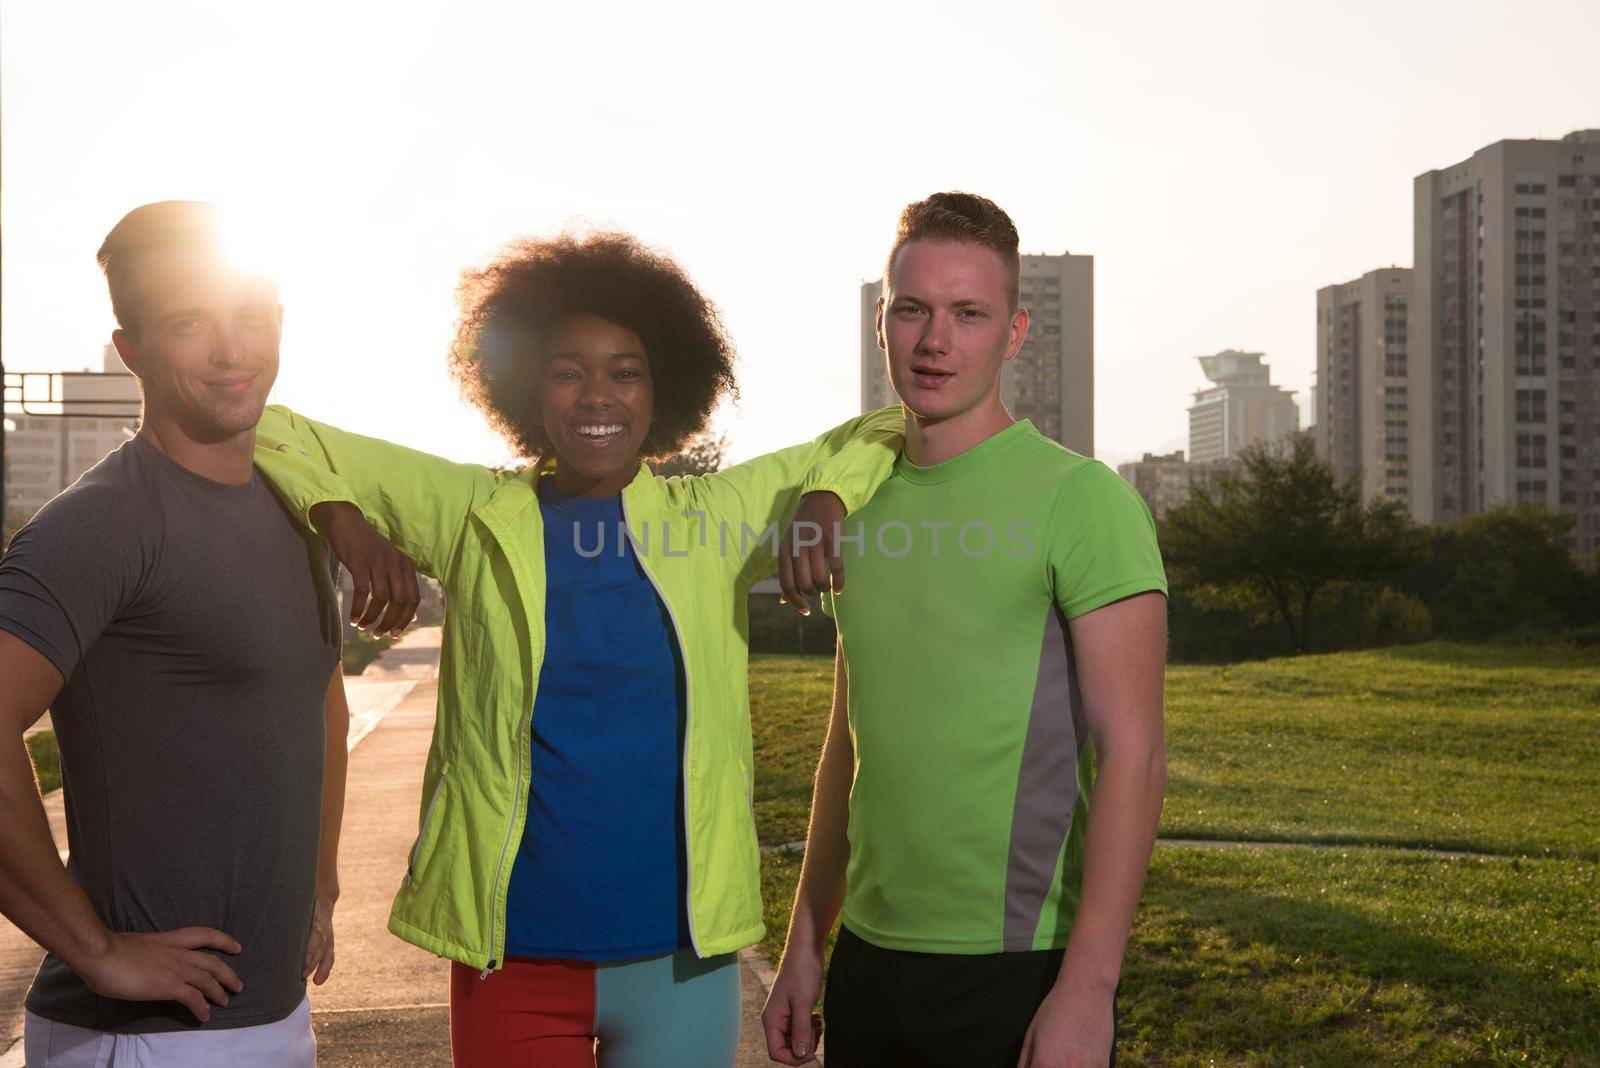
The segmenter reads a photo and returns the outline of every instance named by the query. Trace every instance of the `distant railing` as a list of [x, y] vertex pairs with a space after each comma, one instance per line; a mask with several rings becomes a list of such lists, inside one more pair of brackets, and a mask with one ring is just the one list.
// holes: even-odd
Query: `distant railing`
[[141, 415], [137, 398], [92, 396], [96, 389], [68, 388], [69, 383], [82, 382], [96, 386], [110, 385], [112, 380], [132, 379], [132, 375], [113, 375], [91, 372], [8, 372], [4, 374], [3, 408], [5, 413], [40, 417], [136, 419]]

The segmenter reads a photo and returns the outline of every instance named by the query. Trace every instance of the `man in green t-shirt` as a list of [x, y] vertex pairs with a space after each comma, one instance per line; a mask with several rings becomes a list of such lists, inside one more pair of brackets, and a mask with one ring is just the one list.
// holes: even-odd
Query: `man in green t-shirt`
[[[821, 989], [825, 940], [842, 905], [843, 925], [829, 970], [826, 1005], [829, 1068], [902, 1065], [1011, 1066], [1106, 1065], [1114, 1047], [1114, 998], [1125, 945], [1153, 845], [1165, 784], [1162, 716], [1166, 583], [1150, 514], [1134, 490], [1103, 464], [1067, 450], [1009, 415], [1000, 399], [1001, 367], [1023, 346], [1029, 313], [1019, 305], [1018, 237], [1009, 217], [984, 197], [947, 192], [910, 205], [901, 216], [878, 311], [878, 339], [907, 415], [905, 449], [892, 476], [838, 533], [837, 555], [850, 581], [822, 599], [840, 627], [834, 706], [817, 776], [805, 861], [781, 967], [762, 1020], [772, 1058], [794, 1066], [815, 1056], [812, 1008]], [[793, 587], [814, 592], [825, 576], [800, 573]]]

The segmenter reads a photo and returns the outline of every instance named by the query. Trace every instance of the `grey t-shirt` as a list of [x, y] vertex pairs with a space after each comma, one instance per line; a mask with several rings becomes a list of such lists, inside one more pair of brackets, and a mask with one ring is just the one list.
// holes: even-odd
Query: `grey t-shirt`
[[[208, 1030], [277, 1022], [295, 1009], [305, 995], [302, 967], [313, 913], [323, 768], [325, 695], [338, 659], [339, 622], [323, 546], [301, 534], [258, 474], [242, 487], [215, 483], [183, 468], [145, 440], [136, 438], [115, 451], [49, 504], [16, 535], [0, 564], [0, 625], [49, 658], [66, 681], [51, 710], [61, 755], [72, 872], [109, 928], [119, 932], [150, 932], [197, 925], [214, 927], [237, 938], [243, 952], [228, 959], [245, 986], [226, 1008], [213, 1008]], [[199, 1028], [190, 1011], [175, 1002], [135, 1002], [99, 997], [56, 957], [47, 954], [26, 1001], [29, 1011], [66, 1024], [128, 1034]]]

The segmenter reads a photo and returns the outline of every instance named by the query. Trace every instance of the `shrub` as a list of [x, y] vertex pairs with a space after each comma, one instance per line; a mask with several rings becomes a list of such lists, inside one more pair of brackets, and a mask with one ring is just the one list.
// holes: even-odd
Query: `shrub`
[[800, 617], [790, 605], [779, 605], [777, 596], [771, 594], [753, 593], [749, 595], [749, 647], [752, 652], [773, 653], [803, 653], [809, 655], [833, 655], [836, 631], [833, 621], [818, 608], [813, 599], [813, 610], [809, 617]]

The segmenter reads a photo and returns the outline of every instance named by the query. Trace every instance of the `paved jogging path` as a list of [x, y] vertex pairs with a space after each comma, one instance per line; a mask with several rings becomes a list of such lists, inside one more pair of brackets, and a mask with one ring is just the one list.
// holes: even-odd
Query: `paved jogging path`
[[[336, 967], [327, 985], [310, 990], [322, 1068], [448, 1066], [448, 963], [393, 937], [385, 930], [388, 910], [415, 833], [423, 765], [434, 723], [439, 629], [419, 627], [372, 664], [363, 675], [345, 680], [352, 711], [350, 764], [340, 858], [342, 895], [335, 915]], [[0, 918], [0, 1068], [21, 1068], [21, 1003], [42, 954], [26, 937]], [[754, 957], [744, 965], [744, 1024], [738, 1068], [769, 1065], [757, 1019], [765, 994], [757, 976], [763, 962]], [[59, 846], [66, 847], [60, 793], [46, 799]]]

